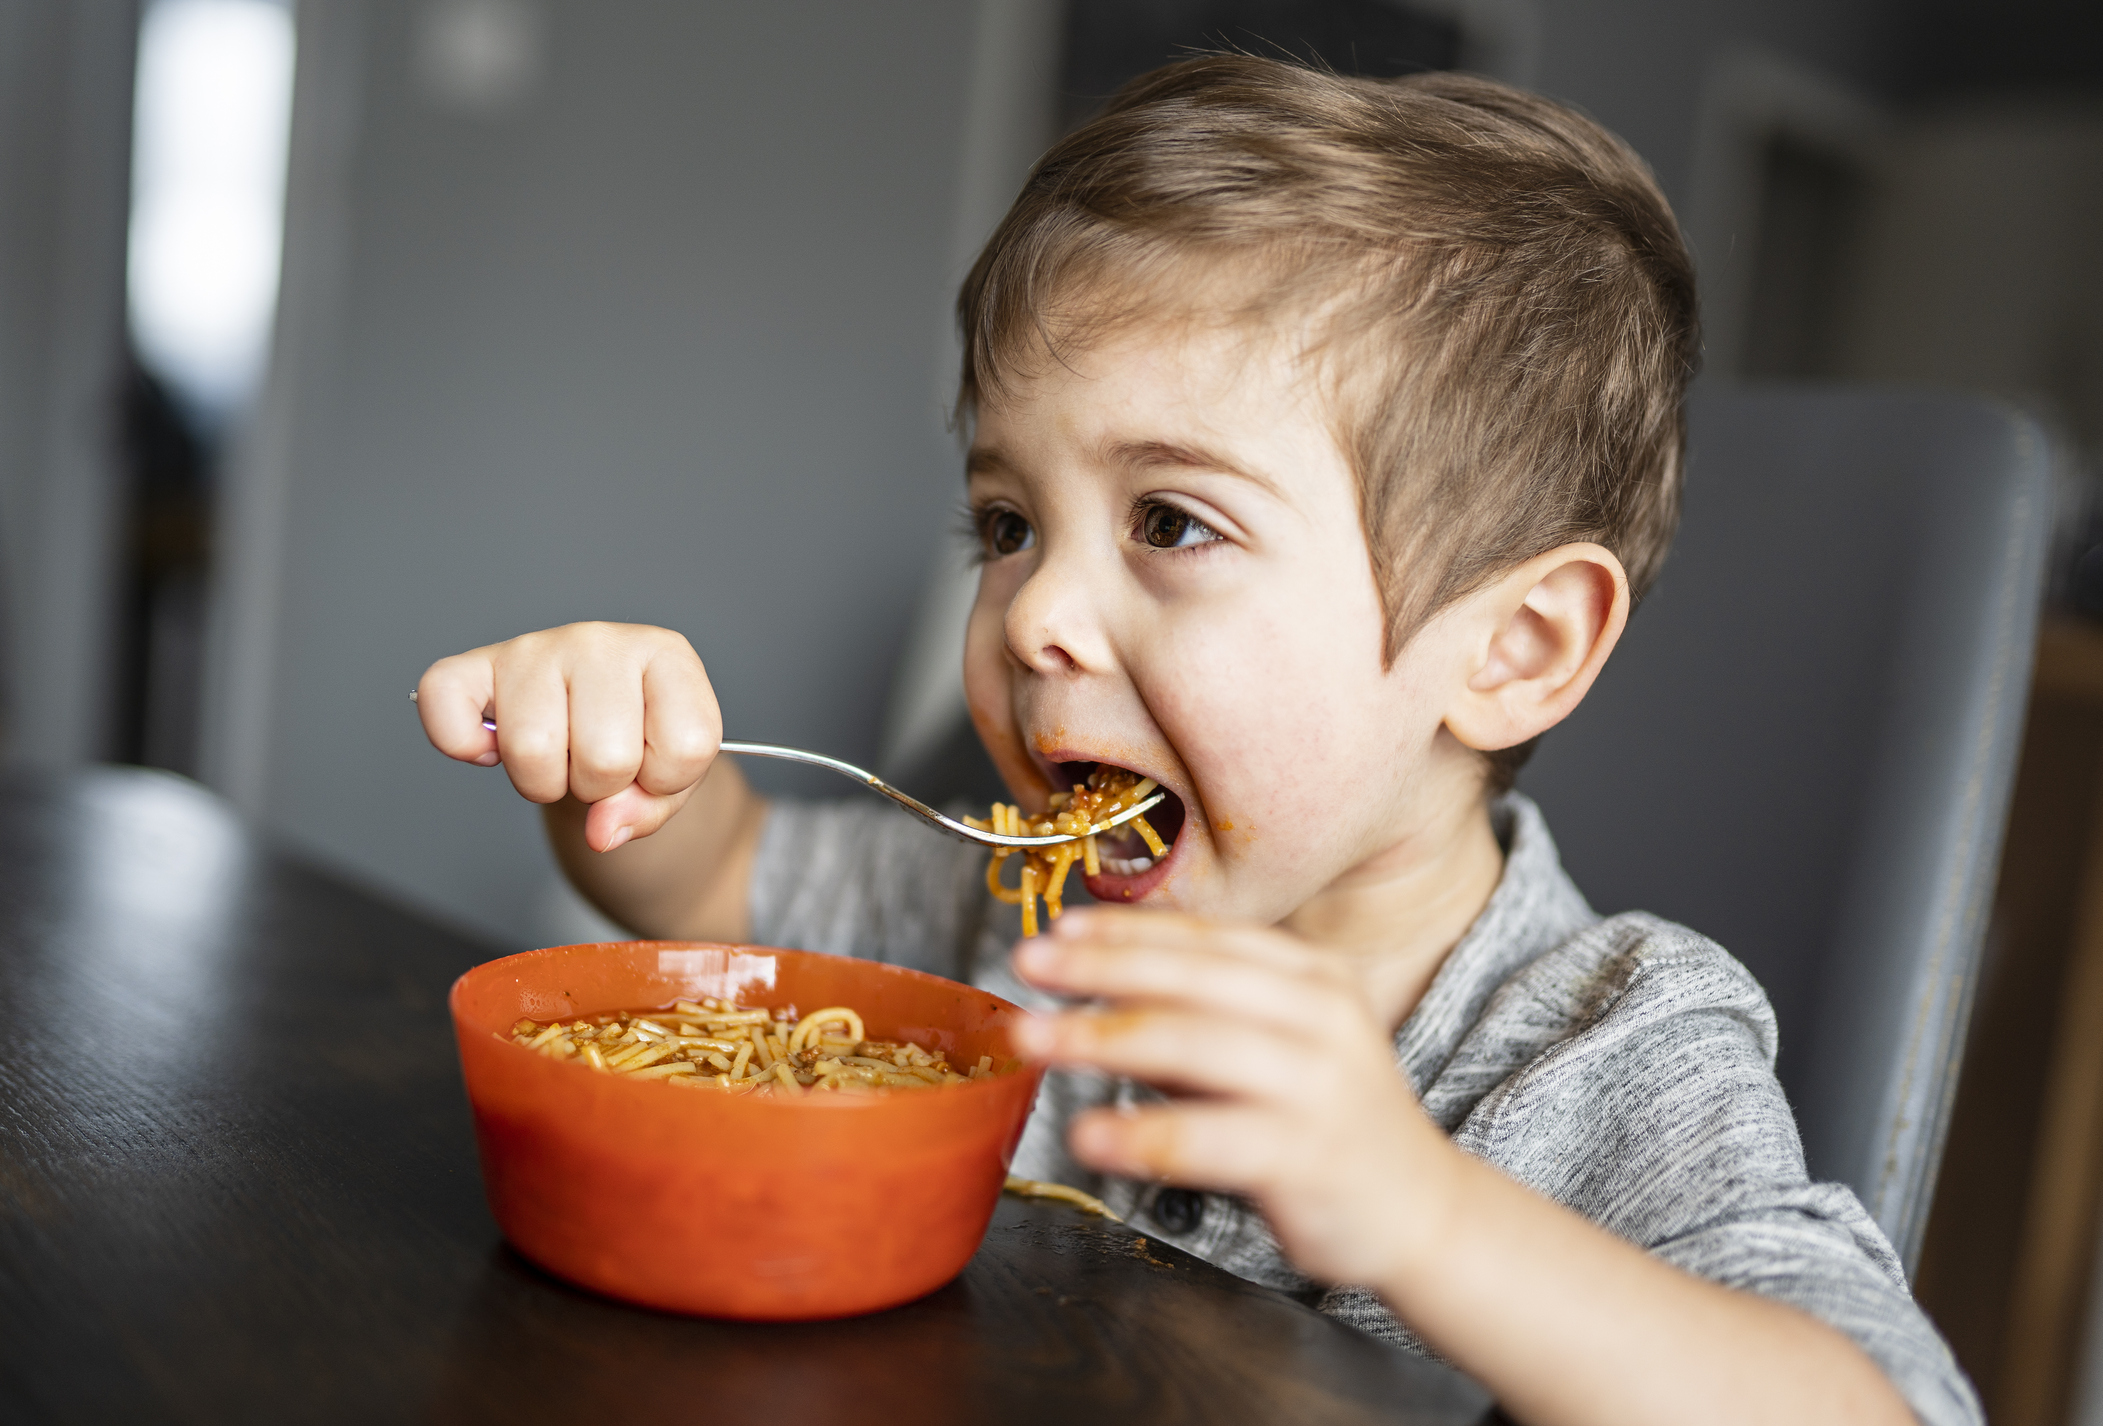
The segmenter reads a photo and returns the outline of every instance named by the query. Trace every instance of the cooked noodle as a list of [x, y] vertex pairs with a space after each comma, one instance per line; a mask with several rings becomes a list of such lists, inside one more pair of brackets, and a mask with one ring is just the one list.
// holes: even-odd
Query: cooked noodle
[[962, 1074], [948, 1065], [944, 1051], [929, 1051], [909, 1041], [868, 1040], [861, 1016], [848, 1006], [827, 1007], [798, 1018], [792, 1008], [769, 1010], [742, 1007], [728, 1000], [677, 1001], [672, 1008], [606, 1012], [567, 1022], [540, 1023], [522, 1018], [512, 1028], [513, 1042], [555, 1059], [574, 1059], [598, 1071], [639, 1079], [655, 1079], [724, 1093], [799, 1096], [810, 1091], [863, 1092], [969, 1083], [997, 1072], [989, 1055]]
[[[995, 848], [986, 873], [988, 890], [1000, 900], [1021, 905], [1023, 935], [1038, 934], [1037, 899], [1041, 897], [1051, 918], [1061, 915], [1064, 882], [1075, 860], [1081, 861], [1086, 875], [1100, 874], [1100, 856], [1094, 829], [1155, 793], [1157, 783], [1126, 770], [1099, 764], [1086, 781], [1069, 792], [1052, 793], [1045, 817], [1025, 819], [1015, 804], [994, 803], [989, 819], [965, 818], [969, 825], [1003, 835], [1022, 836], [1077, 835], [1077, 840], [1045, 848]], [[1142, 815], [1129, 823], [1158, 859], [1169, 849]], [[1001, 869], [1005, 859], [1018, 853], [1024, 858], [1018, 887], [1010, 888], [1002, 882]]]
[[1018, 1196], [1067, 1202], [1089, 1213], [1122, 1223], [1123, 1219], [1099, 1199], [1082, 1191], [1060, 1183], [1033, 1180], [1010, 1174], [1005, 1180], [1004, 1191]]

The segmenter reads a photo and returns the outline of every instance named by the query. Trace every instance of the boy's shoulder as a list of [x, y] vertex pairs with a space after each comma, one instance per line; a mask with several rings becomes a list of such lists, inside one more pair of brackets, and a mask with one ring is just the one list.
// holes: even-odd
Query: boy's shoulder
[[1718, 942], [1692, 928], [1642, 910], [1600, 917], [1567, 874], [1541, 808], [1522, 795], [1510, 792], [1493, 804], [1493, 819], [1507, 851], [1505, 874], [1489, 905], [1449, 960], [1449, 968], [1467, 976], [1470, 953], [1494, 982], [1481, 1004], [1486, 1015], [1504, 1011], [1525, 1019], [1544, 1014], [1573, 1034], [1609, 1017], [1623, 1023], [1703, 1007], [1738, 1011], [1756, 1026], [1770, 1062], [1774, 1053], [1774, 1016], [1763, 989], [1749, 970]]
[[[1757, 979], [1716, 941], [1680, 924], [1640, 910], [1602, 918], [1586, 909], [1585, 918], [1538, 916], [1529, 944], [1524, 922], [1505, 926], [1519, 946], [1461, 944], [1440, 975], [1468, 979], [1467, 951], [1483, 983], [1470, 987], [1475, 1014], [1453, 1032], [1449, 1050], [1419, 1090], [1424, 1107], [1462, 1147], [1640, 1245], [1656, 1247], [1731, 1212], [1761, 1213], [1809, 1188], [1794, 1116], [1773, 1069], [1778, 1036], [1773, 1010]], [[1539, 844], [1526, 848], [1522, 818], [1507, 861], [1507, 879], [1540, 879], [1531, 899], [1545, 910], [1559, 904], [1552, 882], [1568, 884], [1533, 810]], [[1850, 1196], [1843, 1212], [1849, 1234], [1876, 1234]]]
[[1747, 968], [1718, 942], [1688, 927], [1647, 912], [1630, 911], [1597, 920], [1529, 963], [1498, 987], [1486, 1008], [1485, 1020], [1503, 1023], [1515, 1030], [1536, 1025], [1555, 1042], [1605, 1034], [1626, 1039], [1673, 1020], [1693, 1016], [1725, 1016], [1739, 1023], [1748, 1042], [1771, 1067], [1778, 1047], [1776, 1018], [1763, 988]]
[[1681, 1057], [1692, 1052], [1719, 1070], [1727, 1062], [1771, 1083], [1778, 1033], [1771, 1005], [1755, 977], [1719, 943], [1687, 927], [1640, 910], [1600, 918], [1565, 874], [1538, 807], [1513, 794], [1496, 809], [1508, 849], [1505, 878], [1475, 926], [1454, 950], [1397, 1045], [1428, 1111], [1452, 1130], [1495, 1090], [1500, 1098], [1554, 1084], [1571, 1091], [1649, 1078], [1649, 1072], [1682, 1072]]

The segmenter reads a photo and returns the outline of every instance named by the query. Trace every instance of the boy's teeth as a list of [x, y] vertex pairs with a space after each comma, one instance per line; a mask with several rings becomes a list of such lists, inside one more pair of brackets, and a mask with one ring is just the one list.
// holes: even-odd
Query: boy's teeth
[[1136, 875], [1151, 869], [1153, 862], [1151, 857], [1142, 856], [1130, 859], [1107, 857], [1101, 859], [1101, 865], [1109, 874], [1123, 876]]

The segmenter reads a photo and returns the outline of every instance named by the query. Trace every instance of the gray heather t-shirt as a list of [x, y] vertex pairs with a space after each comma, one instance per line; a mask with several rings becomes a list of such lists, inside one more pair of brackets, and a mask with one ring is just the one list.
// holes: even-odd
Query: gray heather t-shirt
[[[1600, 919], [1565, 873], [1538, 808], [1514, 794], [1494, 807], [1507, 861], [1499, 887], [1394, 1039], [1396, 1059], [1427, 1111], [1464, 1149], [1668, 1262], [1707, 1279], [1791, 1304], [1847, 1334], [1886, 1372], [1924, 1423], [1983, 1423], [1977, 1396], [1910, 1294], [1892, 1247], [1849, 1188], [1809, 1182], [1795, 1122], [1774, 1073], [1776, 1020], [1761, 987], [1737, 961], [1706, 937], [1642, 912]], [[1019, 910], [986, 893], [983, 851], [946, 839], [880, 803], [775, 804], [764, 832], [751, 886], [753, 941], [870, 958], [962, 979], [1022, 1005], [1047, 1009], [1051, 1002], [1013, 977], [1007, 956], [1019, 934]], [[1133, 1223], [1244, 1278], [1280, 1289], [1380, 1338], [1420, 1346], [1369, 1290], [1316, 1284], [1286, 1261], [1262, 1217], [1245, 1202], [1094, 1174], [1070, 1158], [1064, 1129], [1079, 1109], [1159, 1098], [1150, 1088], [1092, 1073], [1049, 1073], [1013, 1166], [1017, 1174], [1088, 1188]]]

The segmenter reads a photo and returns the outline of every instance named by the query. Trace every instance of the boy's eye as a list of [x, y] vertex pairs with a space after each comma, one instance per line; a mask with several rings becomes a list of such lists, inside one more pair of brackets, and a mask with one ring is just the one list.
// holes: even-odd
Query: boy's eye
[[1160, 502], [1147, 504], [1141, 515], [1139, 531], [1148, 546], [1164, 549], [1193, 546], [1220, 540], [1221, 536], [1192, 514], [1178, 507]]
[[1016, 511], [1002, 508], [990, 511], [982, 518], [982, 538], [989, 556], [1004, 556], [1026, 550], [1034, 544], [1034, 530], [1028, 521]]

